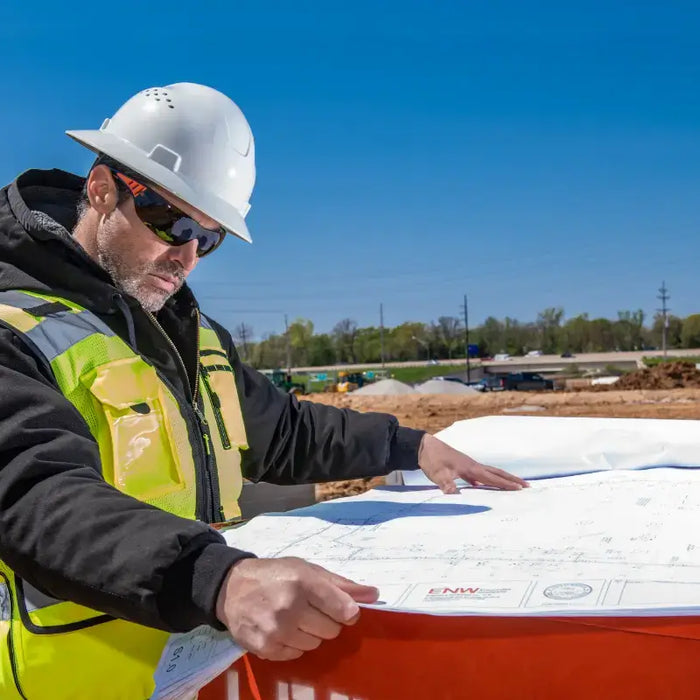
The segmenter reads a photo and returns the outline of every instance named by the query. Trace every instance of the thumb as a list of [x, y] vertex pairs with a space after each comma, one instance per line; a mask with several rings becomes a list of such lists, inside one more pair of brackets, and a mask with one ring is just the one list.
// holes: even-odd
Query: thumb
[[441, 490], [443, 494], [447, 495], [458, 494], [459, 490], [455, 483], [454, 479], [441, 480], [438, 485]]

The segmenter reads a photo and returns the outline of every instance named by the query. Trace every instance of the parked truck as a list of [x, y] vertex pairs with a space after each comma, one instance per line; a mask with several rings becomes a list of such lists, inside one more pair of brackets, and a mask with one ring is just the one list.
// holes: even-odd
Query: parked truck
[[475, 388], [481, 391], [523, 391], [554, 390], [554, 380], [544, 378], [539, 373], [529, 372], [516, 372], [504, 374], [489, 374], [484, 377]]

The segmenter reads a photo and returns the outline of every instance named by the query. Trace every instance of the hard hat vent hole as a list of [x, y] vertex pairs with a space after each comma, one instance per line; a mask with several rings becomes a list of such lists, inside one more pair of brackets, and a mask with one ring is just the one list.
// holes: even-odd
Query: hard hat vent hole
[[142, 95], [147, 98], [151, 98], [157, 101], [163, 101], [167, 102], [170, 109], [174, 109], [175, 107], [170, 97], [170, 93], [164, 90], [157, 88], [148, 88], [142, 92]]

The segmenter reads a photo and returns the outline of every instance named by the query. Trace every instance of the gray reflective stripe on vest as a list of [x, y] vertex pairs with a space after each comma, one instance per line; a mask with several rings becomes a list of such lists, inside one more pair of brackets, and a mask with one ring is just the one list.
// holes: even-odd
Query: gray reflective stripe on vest
[[200, 314], [200, 322], [202, 327], [209, 330], [214, 330], [208, 319], [205, 316]]
[[46, 303], [44, 299], [21, 292], [11, 290], [9, 291], [0, 292], [0, 303], [9, 306], [21, 309], [28, 309]]
[[[23, 333], [50, 362], [80, 341], [94, 334], [100, 334], [111, 338], [115, 333], [95, 315], [88, 311], [75, 312], [71, 311], [61, 311], [41, 317], [36, 317], [40, 320], [37, 326]], [[44, 303], [43, 299], [15, 291], [0, 292], [0, 304], [22, 309], [30, 309]]]
[[100, 334], [111, 338], [115, 333], [90, 312], [82, 311], [78, 313], [68, 312], [61, 312], [44, 317], [39, 324], [25, 334], [47, 358], [50, 362], [80, 341], [94, 334]]
[[4, 582], [0, 581], [0, 622], [5, 621], [11, 621], [11, 607], [10, 596], [8, 588]]
[[30, 584], [25, 580], [22, 580], [22, 587], [24, 595], [24, 601], [27, 612], [30, 612], [54, 605], [63, 601], [54, 598], [40, 591]]

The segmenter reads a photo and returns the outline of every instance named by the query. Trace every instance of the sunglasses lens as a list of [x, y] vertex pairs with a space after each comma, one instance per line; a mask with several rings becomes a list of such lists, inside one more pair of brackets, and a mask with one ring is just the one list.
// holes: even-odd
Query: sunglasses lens
[[220, 230], [212, 230], [204, 228], [192, 219], [183, 216], [173, 223], [172, 227], [169, 233], [173, 240], [173, 244], [177, 245], [181, 245], [193, 240], [197, 240], [198, 244], [198, 255], [201, 256], [211, 252], [219, 243], [224, 233]]
[[136, 212], [140, 219], [145, 224], [163, 241], [176, 246], [183, 245], [192, 240], [197, 240], [198, 244], [197, 253], [199, 257], [205, 255], [218, 246], [224, 234], [223, 229], [213, 230], [204, 228], [194, 220], [185, 216], [156, 193], [150, 190], [145, 190], [134, 198]]

